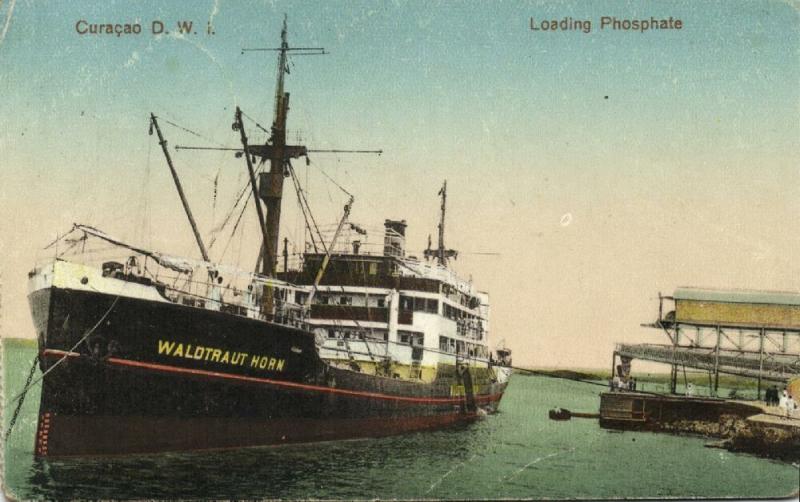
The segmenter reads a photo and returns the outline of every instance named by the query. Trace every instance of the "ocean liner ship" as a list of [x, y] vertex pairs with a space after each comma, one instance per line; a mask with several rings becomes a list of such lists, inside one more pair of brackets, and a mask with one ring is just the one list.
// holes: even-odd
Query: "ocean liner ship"
[[156, 132], [203, 259], [180, 258], [127, 243], [91, 226], [78, 224], [51, 246], [61, 250], [29, 273], [29, 301], [38, 339], [38, 366], [44, 372], [34, 455], [41, 457], [124, 454], [259, 446], [389, 435], [467, 422], [497, 409], [511, 373], [510, 350], [489, 351], [489, 296], [456, 275], [447, 264], [457, 253], [444, 247], [446, 184], [442, 187], [438, 247], [431, 248], [430, 240], [421, 260], [406, 254], [406, 221], [386, 220], [377, 252], [363, 250], [364, 229], [348, 220], [352, 197], [331, 237], [308, 225], [313, 240], [296, 268], [289, 267], [285, 248], [281, 268], [278, 255], [281, 202], [285, 177], [296, 181], [290, 160], [308, 155], [307, 147], [285, 144], [289, 94], [283, 91], [288, 57], [294, 49], [288, 46], [284, 21], [278, 64], [274, 119], [269, 138], [263, 145], [249, 145], [239, 108], [233, 125], [243, 146], [235, 154], [246, 161], [249, 178], [247, 193], [256, 209], [262, 241], [256, 273], [212, 262], [191, 212], [156, 116], [151, 116], [150, 133]]

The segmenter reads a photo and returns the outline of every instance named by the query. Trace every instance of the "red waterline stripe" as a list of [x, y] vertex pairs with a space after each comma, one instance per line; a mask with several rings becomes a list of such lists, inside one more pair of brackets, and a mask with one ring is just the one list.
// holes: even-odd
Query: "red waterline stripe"
[[[450, 403], [460, 403], [464, 401], [464, 397], [448, 398], [420, 398], [388, 395], [376, 393], [333, 388], [264, 378], [187, 368], [108, 357], [106, 361], [116, 365], [149, 369], [159, 371], [180, 373], [266, 384], [281, 387], [354, 396], [359, 397], [389, 400], [404, 402], [445, 404]], [[76, 358], [83, 357], [79, 353], [69, 352], [53, 349], [44, 349], [43, 356], [66, 356]], [[502, 394], [475, 396], [475, 402], [490, 402], [500, 400]]]

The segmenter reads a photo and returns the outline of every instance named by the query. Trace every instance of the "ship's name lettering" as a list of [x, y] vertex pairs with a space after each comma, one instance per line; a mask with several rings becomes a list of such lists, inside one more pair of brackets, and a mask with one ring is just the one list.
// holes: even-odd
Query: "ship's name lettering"
[[158, 354], [167, 356], [206, 361], [237, 366], [246, 366], [256, 369], [279, 372], [284, 371], [286, 364], [285, 359], [272, 357], [267, 355], [249, 354], [245, 352], [230, 351], [218, 348], [198, 345], [185, 344], [167, 340], [158, 340]]

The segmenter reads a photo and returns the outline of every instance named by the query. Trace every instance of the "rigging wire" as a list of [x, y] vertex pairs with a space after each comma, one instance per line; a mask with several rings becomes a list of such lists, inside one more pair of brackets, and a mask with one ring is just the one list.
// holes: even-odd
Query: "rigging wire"
[[134, 240], [141, 241], [147, 239], [149, 247], [152, 241], [151, 232], [151, 222], [152, 218], [150, 201], [149, 201], [151, 178], [152, 148], [153, 141], [151, 138], [147, 142], [148, 147], [142, 186], [140, 203], [141, 223], [138, 229], [134, 231]]
[[[239, 234], [238, 251], [236, 259], [236, 266], [241, 269], [241, 258], [243, 247], [244, 234], [246, 234], [243, 227]], [[233, 237], [233, 233], [231, 239], [231, 241]], [[244, 215], [243, 211], [241, 214]], [[235, 233], [235, 228], [234, 231]]]
[[269, 134], [271, 134], [271, 131], [265, 128], [259, 123], [254, 119], [252, 118], [243, 111], [241, 111], [242, 115], [248, 119], [253, 122], [256, 127]]
[[218, 261], [222, 261], [226, 253], [228, 248], [231, 243], [236, 232], [242, 220], [245, 211], [248, 206], [251, 199], [252, 198], [248, 197], [243, 205], [238, 217], [236, 221], [226, 244]]
[[353, 195], [338, 183], [321, 168], [317, 166], [317, 169], [337, 187], [348, 196], [352, 197]]
[[[339, 183], [331, 176], [324, 171], [318, 164], [315, 164], [316, 169], [332, 183], [344, 193], [348, 196], [352, 197], [353, 195]], [[371, 207], [375, 210], [378, 210], [378, 207], [372, 203], [369, 199], [365, 200], [367, 205]], [[352, 182], [352, 177], [345, 169], [345, 173]], [[331, 196], [330, 191], [328, 191], [328, 198], [331, 202], [333, 200]], [[370, 151], [363, 151], [363, 153], [373, 153]], [[308, 168], [306, 171], [306, 176], [308, 179]], [[331, 224], [328, 226], [332, 226], [336, 224]]]
[[[219, 235], [222, 232], [229, 222], [235, 211], [238, 208], [244, 194], [242, 193], [237, 199], [226, 216], [224, 220], [221, 224], [217, 226], [211, 231], [212, 235], [209, 245], [209, 250], [213, 247], [216, 242]], [[250, 195], [248, 193], [246, 203], [249, 202]]]
[[[305, 209], [303, 209], [304, 218], [306, 215], [306, 211], [308, 211], [308, 215], [318, 235], [323, 250], [327, 253], [327, 247], [317, 224], [301, 186], [300, 185], [291, 162], [287, 162], [288, 168], [293, 181], [298, 198], [302, 198], [302, 200], [305, 205]], [[315, 252], [319, 252], [314, 241], [314, 237], [313, 232], [307, 220], [306, 225], [308, 228], [315, 250]], [[303, 207], [301, 203], [301, 208]]]
[[212, 221], [215, 221], [216, 217], [216, 212], [217, 200], [219, 184], [219, 178], [221, 171], [221, 167], [218, 167], [216, 174], [213, 180], [212, 205]]
[[182, 130], [195, 136], [205, 140], [218, 146], [225, 148], [227, 146], [223, 144], [209, 138], [197, 132], [175, 123], [162, 117], [162, 121], [177, 128]]
[[298, 202], [305, 224], [304, 231], [304, 235], [307, 229], [311, 238], [311, 243], [315, 253], [319, 253], [319, 249], [315, 238], [313, 233], [310, 229], [311, 225], [309, 221], [309, 216], [303, 203], [299, 194], [297, 197]]
[[[229, 222], [236, 209], [241, 202], [243, 197], [247, 194], [247, 201], [244, 203], [247, 204], [252, 194], [252, 190], [250, 190], [250, 181], [248, 180], [240, 191], [234, 204], [226, 216], [222, 224], [216, 227], [208, 248], [211, 249], [216, 240], [218, 233], [222, 231]], [[264, 162], [263, 160], [256, 169], [254, 173], [258, 174], [262, 168]]]
[[[310, 168], [308, 161], [305, 166], [305, 185], [306, 193], [310, 195], [311, 185], [309, 175]], [[306, 232], [311, 233], [307, 228], [308, 227], [304, 227], [303, 232], [303, 247], [301, 248], [301, 252], [305, 252], [307, 248]]]
[[[315, 252], [319, 252], [315, 238], [309, 222], [309, 216], [304, 203], [304, 198], [302, 190], [294, 174], [293, 170], [290, 165], [289, 170], [298, 200], [298, 204], [304, 217], [306, 227], [309, 231], [313, 247]], [[320, 236], [321, 241], [324, 243], [321, 238], [321, 234], [317, 226], [317, 231]]]

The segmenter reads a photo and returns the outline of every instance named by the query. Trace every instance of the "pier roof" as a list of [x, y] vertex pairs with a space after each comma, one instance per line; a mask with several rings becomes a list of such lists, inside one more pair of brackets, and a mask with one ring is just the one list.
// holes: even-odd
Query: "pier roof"
[[682, 287], [676, 289], [674, 293], [674, 299], [681, 300], [733, 303], [770, 304], [800, 306], [800, 293], [791, 292], [771, 291], [745, 290], [733, 289], [729, 290]]

